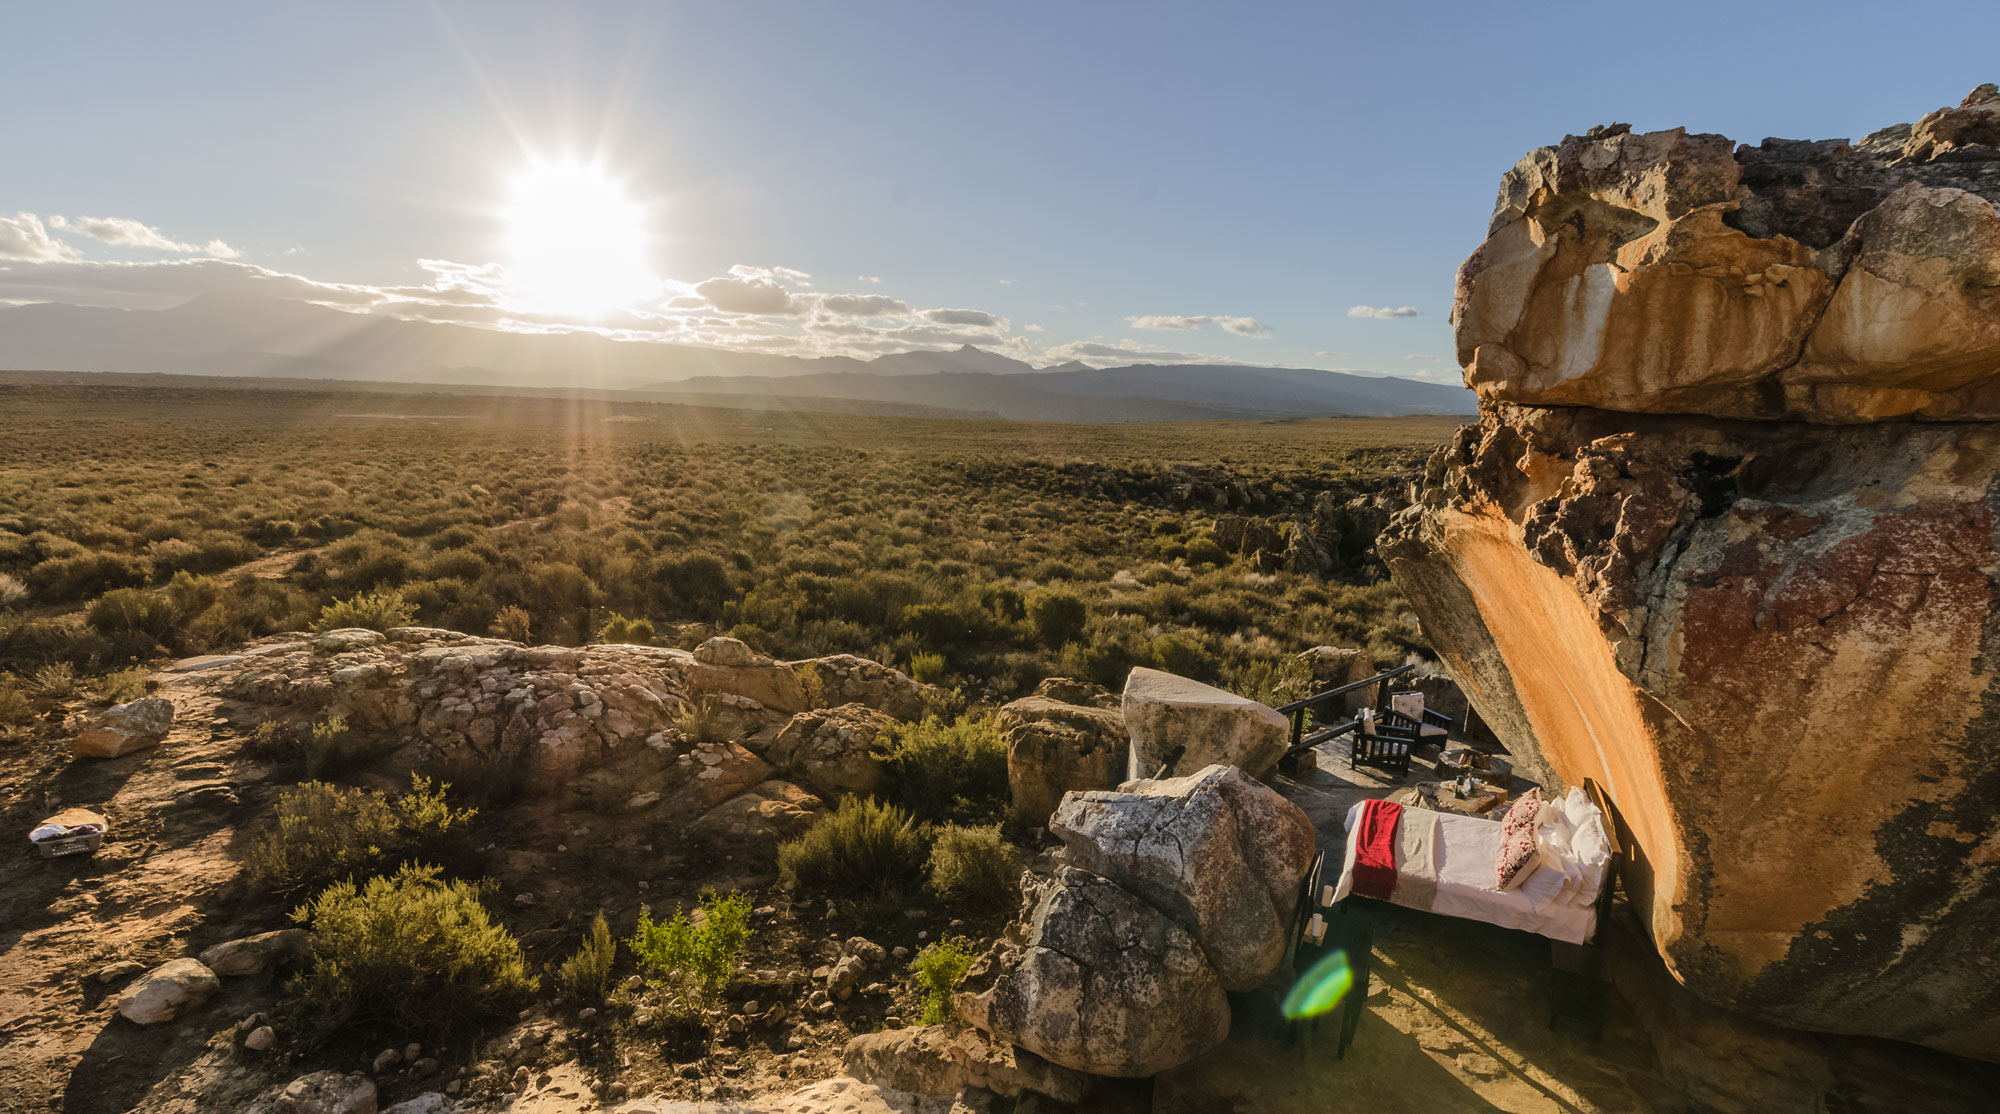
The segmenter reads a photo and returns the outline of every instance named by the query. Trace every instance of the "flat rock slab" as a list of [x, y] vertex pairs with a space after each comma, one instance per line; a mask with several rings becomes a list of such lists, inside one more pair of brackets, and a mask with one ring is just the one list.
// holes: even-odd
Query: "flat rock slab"
[[1141, 667], [1131, 670], [1120, 702], [1138, 776], [1152, 776], [1166, 766], [1166, 776], [1182, 776], [1217, 763], [1238, 766], [1255, 778], [1268, 773], [1287, 750], [1288, 723], [1284, 716], [1257, 701], [1181, 676]]

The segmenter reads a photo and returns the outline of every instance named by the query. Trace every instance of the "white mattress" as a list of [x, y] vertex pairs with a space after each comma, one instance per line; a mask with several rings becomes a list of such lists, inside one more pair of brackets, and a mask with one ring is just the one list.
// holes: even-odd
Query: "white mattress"
[[[1583, 944], [1594, 926], [1595, 906], [1562, 898], [1563, 876], [1557, 869], [1538, 869], [1511, 892], [1497, 889], [1495, 863], [1504, 831], [1498, 821], [1446, 812], [1437, 814], [1436, 867], [1436, 895], [1429, 911], [1531, 932], [1570, 943]], [[1347, 839], [1342, 871], [1335, 893], [1336, 902], [1349, 896], [1356, 841]], [[1351, 806], [1344, 821], [1346, 831], [1352, 833], [1366, 801]]]

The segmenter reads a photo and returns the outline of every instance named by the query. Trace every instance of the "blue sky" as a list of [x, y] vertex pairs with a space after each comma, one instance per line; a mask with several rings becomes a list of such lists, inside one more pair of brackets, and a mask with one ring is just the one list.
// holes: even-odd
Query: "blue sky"
[[[659, 294], [636, 309], [595, 318], [602, 327], [730, 346], [855, 354], [967, 340], [1044, 361], [1076, 355], [1109, 364], [1121, 350], [1451, 378], [1448, 315], [1453, 269], [1481, 238], [1500, 174], [1528, 149], [1608, 121], [1719, 132], [1738, 138], [1855, 136], [1957, 101], [1975, 83], [2000, 79], [2000, 4], [1972, 4], [1125, 4], [796, 3], [41, 5], [10, 10], [8, 64], [0, 73], [0, 219], [33, 213], [46, 238], [0, 261], [0, 298], [152, 306], [212, 288], [254, 288], [376, 311], [547, 328], [562, 317], [505, 308], [509, 183], [532, 158], [594, 160], [642, 208]], [[833, 313], [841, 294], [877, 296], [871, 315]], [[1354, 306], [1415, 308], [1415, 317], [1350, 317]]]

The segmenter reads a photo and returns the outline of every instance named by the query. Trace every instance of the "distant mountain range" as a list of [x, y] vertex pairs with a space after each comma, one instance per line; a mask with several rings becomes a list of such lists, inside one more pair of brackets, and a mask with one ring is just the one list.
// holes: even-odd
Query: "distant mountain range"
[[1221, 365], [1136, 365], [1099, 369], [1075, 362], [1046, 370], [968, 345], [954, 351], [900, 353], [867, 360], [776, 356], [661, 343], [616, 341], [592, 334], [524, 334], [347, 313], [305, 303], [252, 295], [216, 294], [165, 310], [126, 310], [44, 303], [0, 309], [0, 370], [101, 371], [373, 382], [633, 391], [714, 405], [768, 408], [792, 400], [842, 403], [838, 408], [906, 412], [915, 407], [1018, 420], [1101, 421], [1472, 413], [1474, 396], [1463, 388], [1318, 370]]

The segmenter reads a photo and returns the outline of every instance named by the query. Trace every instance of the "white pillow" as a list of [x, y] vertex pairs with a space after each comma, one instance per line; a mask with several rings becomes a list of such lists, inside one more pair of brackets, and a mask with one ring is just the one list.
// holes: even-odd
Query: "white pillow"
[[1584, 903], [1594, 902], [1598, 897], [1610, 859], [1610, 845], [1602, 813], [1579, 788], [1573, 787], [1565, 801], [1565, 816], [1575, 823], [1568, 840], [1569, 857], [1581, 870], [1582, 878], [1574, 899]]

